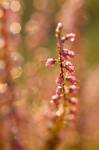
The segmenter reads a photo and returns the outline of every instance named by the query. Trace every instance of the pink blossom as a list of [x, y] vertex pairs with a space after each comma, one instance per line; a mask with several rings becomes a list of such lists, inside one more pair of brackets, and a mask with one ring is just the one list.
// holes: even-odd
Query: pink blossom
[[69, 59], [74, 57], [75, 55], [74, 51], [68, 50], [69, 49], [64, 49], [62, 52], [62, 56], [65, 58]]
[[45, 65], [48, 67], [52, 67], [55, 63], [55, 59], [52, 58], [48, 58]]
[[63, 84], [64, 82], [64, 78], [61, 76], [60, 76], [56, 79], [56, 83], [59, 84]]
[[69, 50], [68, 52], [68, 56], [72, 58], [76, 55], [75, 54], [74, 51]]
[[58, 94], [54, 95], [53, 95], [51, 99], [54, 101], [61, 99], [60, 98]]
[[77, 105], [78, 103], [78, 99], [75, 97], [71, 97], [69, 100], [70, 103], [74, 105]]
[[60, 86], [59, 85], [56, 89], [56, 94], [60, 95], [61, 93], [62, 95], [62, 87]]
[[71, 40], [69, 41], [73, 42], [75, 41], [75, 35], [76, 37], [75, 33], [70, 33], [66, 35], [67, 40]]
[[73, 84], [75, 84], [77, 81], [75, 76], [70, 74], [71, 75], [67, 74], [65, 78], [67, 78], [65, 79]]
[[75, 70], [74, 66], [70, 61], [66, 61], [65, 64], [66, 69], [70, 72], [74, 72]]
[[75, 94], [78, 92], [79, 88], [75, 85], [74, 84], [69, 87], [69, 92]]
[[53, 104], [57, 107], [59, 105], [59, 101], [60, 97], [57, 93], [56, 95], [53, 95], [50, 101], [50, 104], [54, 105]]

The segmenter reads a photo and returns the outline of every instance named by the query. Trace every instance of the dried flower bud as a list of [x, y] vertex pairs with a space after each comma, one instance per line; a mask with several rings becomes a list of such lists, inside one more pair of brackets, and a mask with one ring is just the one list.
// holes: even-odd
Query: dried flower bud
[[72, 105], [77, 105], [78, 103], [78, 99], [76, 97], [72, 97], [69, 99], [69, 103], [74, 104]]
[[52, 58], [48, 58], [45, 65], [48, 67], [52, 67], [55, 63], [55, 59]]
[[64, 82], [64, 78], [61, 76], [60, 76], [56, 79], [56, 83], [59, 84], [63, 84]]

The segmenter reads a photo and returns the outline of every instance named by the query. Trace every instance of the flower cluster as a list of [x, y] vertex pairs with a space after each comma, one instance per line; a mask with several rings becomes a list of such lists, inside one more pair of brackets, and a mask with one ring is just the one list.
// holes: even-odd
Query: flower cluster
[[78, 100], [76, 96], [77, 93], [79, 89], [77, 85], [77, 80], [75, 74], [75, 67], [71, 61], [72, 57], [73, 59], [75, 55], [74, 51], [64, 48], [64, 44], [66, 40], [67, 41], [74, 42], [75, 40], [75, 34], [73, 33], [68, 34], [65, 36], [63, 36], [63, 27], [62, 23], [58, 23], [56, 30], [56, 37], [57, 43], [58, 57], [57, 59], [53, 58], [48, 58], [46, 62], [46, 66], [48, 67], [52, 67], [53, 66], [57, 63], [59, 64], [60, 70], [59, 74], [56, 80], [56, 85], [57, 85], [55, 94], [52, 96], [50, 102], [52, 110], [54, 110], [54, 118], [61, 118], [62, 120], [66, 120], [71, 121], [75, 120], [77, 110], [76, 105], [78, 104]]

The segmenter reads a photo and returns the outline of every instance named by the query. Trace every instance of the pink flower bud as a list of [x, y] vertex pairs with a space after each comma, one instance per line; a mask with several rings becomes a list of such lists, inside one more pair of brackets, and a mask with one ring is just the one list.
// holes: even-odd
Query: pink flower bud
[[75, 94], [77, 93], [79, 88], [75, 85], [71, 85], [69, 88], [69, 92]]
[[70, 33], [66, 35], [67, 40], [71, 40], [69, 41], [73, 42], [75, 41], [75, 36], [77, 36], [73, 33]]
[[56, 83], [59, 84], [63, 84], [64, 82], [64, 78], [61, 76], [60, 76], [56, 79]]
[[72, 57], [76, 56], [75, 55], [74, 51], [70, 51], [69, 49], [68, 54], [68, 56], [72, 58]]
[[50, 101], [50, 104], [55, 106], [56, 108], [59, 104], [59, 100], [60, 98], [58, 94], [54, 95], [53, 95]]
[[58, 86], [56, 90], [56, 94], [61, 95], [62, 93], [62, 87], [60, 86]]
[[67, 74], [65, 78], [67, 78], [65, 79], [73, 84], [75, 84], [77, 81], [75, 76], [73, 75], [71, 75]]
[[66, 69], [70, 72], [74, 72], [75, 70], [74, 66], [70, 61], [66, 61], [65, 64]]
[[74, 51], [68, 50], [69, 49], [64, 49], [62, 52], [62, 56], [67, 59], [73, 58], [75, 55]]
[[55, 95], [53, 95], [51, 99], [51, 100], [56, 101], [60, 99], [59, 95], [57, 94]]
[[78, 103], [78, 99], [76, 97], [72, 97], [69, 99], [69, 103], [74, 104], [72, 105], [77, 105]]
[[45, 65], [48, 67], [52, 67], [55, 63], [55, 59], [52, 58], [48, 58]]
[[59, 106], [59, 101], [51, 100], [50, 99], [50, 103], [51, 107], [55, 109], [55, 107]]
[[63, 49], [61, 53], [64, 58], [67, 58], [68, 54], [69, 49], [68, 51], [68, 49], [64, 49], [64, 51]]

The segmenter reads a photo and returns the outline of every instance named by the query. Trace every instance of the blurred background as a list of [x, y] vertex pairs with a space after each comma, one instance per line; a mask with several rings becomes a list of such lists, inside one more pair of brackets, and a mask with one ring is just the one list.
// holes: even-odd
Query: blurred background
[[[2, 54], [1, 45], [0, 48], [0, 59], [2, 58], [4, 62], [0, 62], [0, 75], [5, 77], [4, 78], [0, 78], [0, 82], [3, 83], [5, 82], [9, 84], [7, 92], [4, 85], [0, 84], [0, 150], [99, 150], [99, 117], [98, 119], [99, 111], [99, 94], [98, 96], [99, 88], [99, 82], [98, 78], [99, 74], [99, 41], [98, 43], [99, 38], [98, 34], [99, 30], [99, 1], [95, 0], [27, 0], [16, 0], [18, 2], [10, 6], [14, 13], [9, 12], [8, 8], [8, 4], [15, 0], [0, 0], [0, 10], [3, 6], [8, 11], [6, 12], [4, 11], [6, 19], [1, 19], [2, 14], [0, 11], [0, 26], [3, 21], [3, 32], [0, 27], [0, 32], [4, 35], [7, 45], [2, 49], [6, 52]], [[64, 29], [64, 33], [68, 33], [72, 32], [76, 33], [76, 40], [71, 47], [76, 53], [76, 57], [74, 61], [76, 68], [76, 72], [79, 82], [80, 88], [80, 92], [78, 95], [80, 101], [78, 106], [79, 112], [76, 125], [67, 127], [58, 134], [59, 138], [53, 138], [53, 132], [49, 129], [53, 126], [50, 119], [49, 108], [49, 102], [50, 98], [55, 91], [55, 80], [59, 71], [57, 66], [53, 68], [49, 69], [45, 67], [45, 62], [48, 57], [57, 57], [56, 49], [55, 30], [58, 21], [60, 21], [63, 23]], [[19, 21], [22, 27], [16, 26], [7, 30], [10, 21]], [[8, 67], [5, 75], [2, 69], [2, 65], [4, 68], [4, 63], [5, 61]], [[17, 31], [21, 28], [20, 33]], [[14, 34], [18, 32], [18, 35]], [[2, 45], [1, 40], [0, 43]]]

